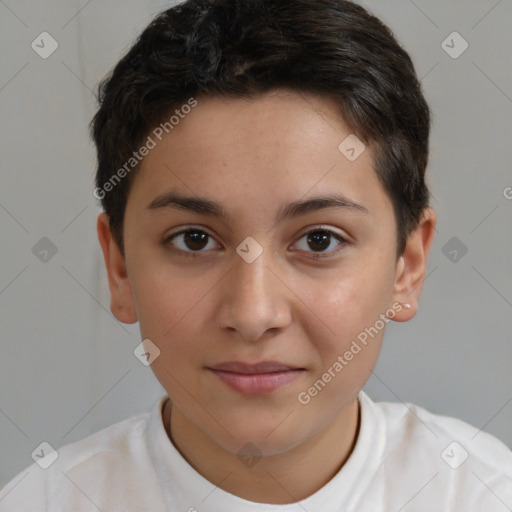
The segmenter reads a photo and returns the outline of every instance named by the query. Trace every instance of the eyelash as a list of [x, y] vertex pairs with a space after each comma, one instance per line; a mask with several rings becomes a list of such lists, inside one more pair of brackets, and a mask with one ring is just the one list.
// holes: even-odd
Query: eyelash
[[[323, 258], [331, 257], [341, 251], [348, 242], [347, 240], [337, 233], [329, 229], [318, 227], [302, 234], [299, 240], [300, 240], [306, 236], [316, 233], [326, 233], [336, 240], [340, 243], [337, 249], [322, 253], [312, 253], [314, 256], [308, 256], [308, 258], [316, 261]], [[165, 238], [163, 242], [163, 246], [170, 246], [171, 241], [181, 235], [192, 232], [197, 233], [203, 233], [213, 239], [213, 237], [207, 232], [202, 229], [196, 228], [188, 228], [172, 234]], [[178, 251], [182, 256], [196, 258], [203, 257], [201, 253], [206, 251], [185, 251], [181, 249], [172, 248], [172, 250]]]

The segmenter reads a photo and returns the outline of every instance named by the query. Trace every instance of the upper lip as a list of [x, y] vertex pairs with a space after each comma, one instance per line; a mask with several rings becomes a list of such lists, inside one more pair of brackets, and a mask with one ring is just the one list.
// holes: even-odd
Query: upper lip
[[286, 371], [303, 369], [276, 361], [265, 361], [254, 364], [251, 364], [234, 361], [230, 361], [228, 362], [224, 362], [214, 366], [209, 367], [209, 369], [242, 374], [259, 374]]

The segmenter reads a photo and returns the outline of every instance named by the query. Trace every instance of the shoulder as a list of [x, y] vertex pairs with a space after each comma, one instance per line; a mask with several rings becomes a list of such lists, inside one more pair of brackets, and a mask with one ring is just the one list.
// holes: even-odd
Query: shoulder
[[[379, 408], [383, 415], [391, 438], [397, 442], [414, 444], [420, 442], [424, 445], [442, 446], [448, 449], [447, 453], [441, 452], [439, 456], [449, 458], [452, 449], [462, 457], [464, 450], [474, 459], [487, 466], [490, 470], [494, 469], [499, 472], [512, 476], [512, 450], [496, 437], [460, 419], [450, 416], [433, 413], [422, 407], [411, 403], [374, 402], [375, 407]], [[454, 442], [454, 446], [442, 444], [447, 441]]]
[[64, 503], [68, 506], [83, 504], [85, 497], [97, 493], [98, 481], [102, 483], [102, 489], [108, 489], [115, 480], [116, 485], [127, 483], [127, 477], [134, 479], [133, 470], [135, 460], [141, 469], [149, 464], [145, 435], [151, 415], [155, 413], [154, 407], [152, 411], [147, 411], [111, 425], [80, 440], [52, 451], [48, 445], [42, 447], [40, 458], [17, 475], [0, 491], [0, 512], [11, 510], [45, 510], [49, 504]]
[[457, 418], [433, 413], [420, 406], [409, 403], [374, 402], [363, 392], [361, 398], [363, 407], [371, 409], [382, 425], [381, 433], [385, 437], [381, 471], [383, 480], [396, 478], [397, 473], [403, 476], [404, 480], [412, 482], [411, 477], [415, 477], [419, 489], [422, 483], [427, 486], [424, 495], [434, 494], [444, 497], [445, 503], [463, 502], [468, 504], [468, 510], [477, 510], [476, 505], [495, 507], [489, 510], [499, 510], [498, 505], [506, 504], [512, 507], [512, 450], [496, 437]]

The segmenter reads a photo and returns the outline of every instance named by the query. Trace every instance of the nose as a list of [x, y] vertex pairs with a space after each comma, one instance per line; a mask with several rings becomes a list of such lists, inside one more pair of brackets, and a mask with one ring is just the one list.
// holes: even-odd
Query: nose
[[264, 251], [253, 263], [248, 263], [240, 257], [235, 263], [235, 268], [227, 275], [227, 281], [222, 287], [221, 298], [217, 312], [217, 318], [218, 328], [236, 332], [237, 336], [246, 342], [254, 342], [260, 340], [267, 332], [279, 330], [287, 326], [291, 321], [290, 300], [290, 291], [279, 272], [270, 267], [270, 260], [264, 256], [268, 251]]

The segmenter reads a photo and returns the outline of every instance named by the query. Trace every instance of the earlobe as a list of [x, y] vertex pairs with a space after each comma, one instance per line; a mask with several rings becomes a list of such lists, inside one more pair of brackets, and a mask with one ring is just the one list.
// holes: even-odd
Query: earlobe
[[100, 245], [102, 249], [108, 280], [111, 297], [111, 302], [110, 307], [113, 315], [122, 323], [131, 324], [137, 322], [137, 316], [131, 286], [126, 267], [125, 260], [112, 234], [110, 227], [109, 219], [105, 212], [99, 214], [97, 221], [97, 232]]
[[422, 219], [416, 228], [408, 237], [405, 249], [397, 264], [396, 274], [393, 297], [395, 302], [402, 304], [410, 304], [410, 308], [403, 307], [399, 314], [394, 318], [397, 321], [406, 321], [411, 319], [417, 312], [419, 299], [425, 278], [429, 252], [434, 238], [436, 222], [436, 215], [433, 209], [429, 207], [423, 213]]

